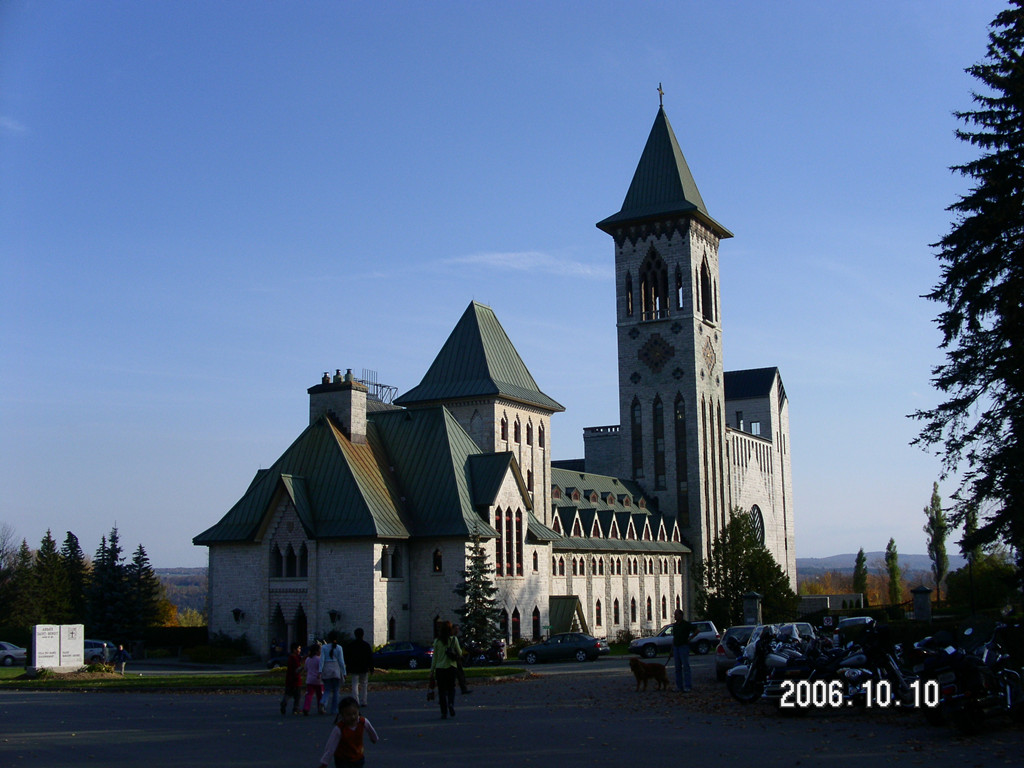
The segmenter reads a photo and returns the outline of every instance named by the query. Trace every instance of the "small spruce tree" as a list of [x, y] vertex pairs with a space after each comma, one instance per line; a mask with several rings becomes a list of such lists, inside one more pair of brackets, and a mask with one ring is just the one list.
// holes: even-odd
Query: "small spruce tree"
[[487, 648], [498, 635], [498, 622], [500, 613], [495, 597], [498, 591], [491, 577], [493, 570], [487, 559], [486, 551], [478, 534], [474, 533], [469, 547], [466, 570], [459, 572], [463, 579], [453, 590], [465, 602], [453, 610], [461, 617], [461, 636], [466, 644]]
[[899, 605], [902, 601], [901, 569], [899, 565], [897, 549], [893, 538], [890, 538], [885, 551], [885, 561], [888, 578], [888, 592], [890, 605]]
[[868, 572], [864, 550], [860, 548], [856, 557], [853, 574], [853, 592], [862, 594], [865, 606], [868, 605]]

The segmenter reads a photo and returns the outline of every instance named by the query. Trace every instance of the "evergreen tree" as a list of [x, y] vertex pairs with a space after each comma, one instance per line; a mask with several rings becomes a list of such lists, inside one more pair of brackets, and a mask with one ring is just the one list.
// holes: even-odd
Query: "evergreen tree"
[[955, 219], [949, 233], [937, 243], [942, 278], [926, 298], [945, 306], [937, 318], [946, 361], [933, 369], [933, 383], [947, 399], [938, 406], [913, 414], [925, 424], [915, 443], [938, 450], [946, 474], [957, 472], [962, 476], [950, 517], [952, 525], [962, 524], [971, 510], [988, 510], [976, 530], [966, 536], [967, 549], [1003, 540], [1015, 550], [1018, 578], [1024, 580], [1024, 449], [1024, 273], [1024, 0], [1010, 0], [1010, 7], [998, 14], [991, 26], [985, 60], [966, 69], [984, 88], [972, 94], [974, 109], [954, 113], [965, 125], [956, 135], [980, 150], [980, 157], [952, 169], [971, 179], [972, 189], [949, 207]]
[[927, 536], [927, 548], [929, 557], [932, 562], [932, 570], [935, 581], [937, 599], [941, 599], [941, 592], [943, 581], [948, 571], [949, 565], [945, 542], [948, 532], [948, 526], [938, 490], [938, 483], [935, 481], [929, 505], [923, 509], [927, 520], [923, 529]]
[[751, 517], [737, 509], [714, 543], [706, 563], [695, 568], [696, 600], [698, 613], [723, 626], [741, 623], [743, 618], [742, 603], [744, 593], [753, 591], [762, 595], [762, 614], [765, 622], [789, 621], [794, 618], [799, 599], [792, 589], [788, 578], [768, 550], [761, 544]]
[[466, 644], [487, 648], [497, 638], [500, 613], [495, 597], [498, 591], [491, 577], [493, 571], [487, 559], [486, 551], [478, 534], [474, 533], [469, 547], [466, 570], [459, 572], [463, 579], [453, 590], [465, 602], [453, 610], [461, 617], [460, 630]]
[[125, 569], [129, 639], [141, 639], [147, 627], [159, 624], [162, 609], [161, 602], [163, 589], [153, 569], [143, 546], [140, 543], [130, 562]]
[[11, 599], [8, 608], [7, 621], [10, 625], [25, 628], [41, 623], [38, 609], [39, 605], [37, 583], [35, 576], [35, 557], [24, 538], [17, 552], [10, 581], [10, 593]]
[[127, 613], [128, 609], [125, 570], [118, 532], [115, 525], [108, 538], [104, 536], [94, 558], [88, 597], [89, 630], [93, 635], [118, 639], [129, 629], [130, 621]]
[[864, 550], [860, 548], [856, 557], [853, 573], [853, 584], [852, 589], [854, 593], [859, 593], [863, 595], [865, 606], [868, 604], [868, 572]]
[[888, 579], [888, 591], [889, 601], [891, 605], [899, 605], [902, 601], [902, 595], [901, 572], [898, 559], [898, 552], [893, 538], [890, 538], [885, 551], [885, 562]]
[[78, 539], [72, 532], [68, 531], [60, 552], [61, 563], [67, 580], [69, 595], [69, 623], [86, 623], [86, 597], [88, 582], [89, 569]]
[[55, 624], [67, 623], [70, 618], [70, 599], [69, 586], [57, 547], [49, 528], [42, 540], [36, 557], [35, 572], [38, 606], [38, 618], [42, 623]]

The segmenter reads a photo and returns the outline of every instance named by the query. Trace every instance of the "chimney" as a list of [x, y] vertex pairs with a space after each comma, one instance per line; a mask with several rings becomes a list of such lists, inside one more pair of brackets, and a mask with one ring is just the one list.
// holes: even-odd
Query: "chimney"
[[352, 443], [366, 443], [366, 397], [368, 388], [354, 378], [350, 369], [343, 375], [338, 368], [333, 378], [325, 371], [321, 384], [307, 389], [310, 399], [310, 425], [325, 414], [329, 414], [338, 424]]

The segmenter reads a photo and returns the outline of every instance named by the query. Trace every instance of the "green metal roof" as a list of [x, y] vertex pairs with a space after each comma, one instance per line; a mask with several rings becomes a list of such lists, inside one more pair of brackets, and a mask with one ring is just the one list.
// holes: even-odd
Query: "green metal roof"
[[193, 539], [195, 544], [203, 545], [232, 541], [255, 541], [280, 487], [288, 493], [307, 532], [319, 538], [375, 536], [404, 538], [410, 536], [394, 500], [401, 498], [393, 482], [381, 471], [374, 454], [373, 444], [379, 443], [372, 426], [368, 425], [368, 444], [351, 444], [325, 415], [308, 427], [269, 469], [260, 472], [242, 497], [217, 524]]
[[472, 487], [470, 457], [480, 455], [481, 450], [443, 406], [427, 408], [376, 413], [369, 416], [381, 435], [385, 451], [405, 498], [404, 509], [414, 521], [412, 534], [420, 536], [470, 535], [475, 532], [485, 537], [497, 536], [497, 532], [476, 511]]
[[596, 224], [599, 228], [611, 234], [619, 225], [679, 215], [692, 215], [712, 228], [720, 238], [732, 237], [732, 233], [710, 217], [663, 108], [660, 107], [620, 211]]
[[590, 635], [590, 630], [578, 596], [574, 595], [567, 596], [549, 596], [549, 619], [551, 627], [551, 634], [574, 631], [579, 631]]
[[490, 307], [472, 301], [418, 386], [394, 400], [396, 404], [405, 405], [429, 403], [476, 396], [496, 396], [531, 405], [550, 411], [564, 411], [564, 407], [540, 391], [536, 383]]
[[532, 500], [520, 470], [512, 452], [501, 452], [492, 454], [483, 453], [469, 456], [469, 471], [474, 505], [479, 508], [493, 506], [506, 476], [510, 471], [519, 488], [527, 509], [532, 509]]

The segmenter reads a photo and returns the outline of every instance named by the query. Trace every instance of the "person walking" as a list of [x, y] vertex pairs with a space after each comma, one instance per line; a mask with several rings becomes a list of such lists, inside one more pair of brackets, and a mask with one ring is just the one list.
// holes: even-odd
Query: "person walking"
[[685, 619], [685, 615], [681, 609], [676, 609], [674, 615], [675, 621], [673, 625], [673, 658], [675, 670], [675, 681], [678, 692], [690, 692], [692, 688], [691, 670], [689, 661], [690, 641], [694, 633], [693, 625]]
[[332, 715], [337, 715], [340, 690], [340, 686], [344, 683], [346, 673], [345, 656], [342, 648], [337, 642], [337, 634], [332, 632], [330, 637], [331, 641], [330, 645], [325, 646], [321, 654], [321, 678], [325, 689], [324, 694], [327, 710]]
[[[465, 695], [472, 692], [468, 686], [463, 664], [464, 659], [460, 654], [456, 668], [456, 678], [462, 694]], [[452, 624], [452, 637], [458, 640], [459, 634], [459, 624]]]
[[125, 667], [127, 662], [131, 657], [130, 653], [124, 648], [123, 644], [119, 644], [118, 649], [112, 658], [112, 661], [116, 666], [121, 675], [123, 676], [125, 672]]
[[303, 667], [303, 663], [300, 655], [301, 645], [293, 642], [290, 647], [290, 653], [287, 660], [284, 687], [284, 693], [280, 705], [280, 711], [282, 715], [286, 714], [288, 700], [292, 699], [292, 714], [297, 715], [300, 711], [299, 703], [301, 694]]
[[360, 627], [354, 630], [354, 640], [349, 643], [347, 653], [348, 664], [347, 669], [351, 677], [351, 694], [362, 708], [367, 706], [368, 683], [369, 674], [372, 670], [372, 647], [364, 638], [364, 630]]
[[452, 635], [450, 622], [445, 621], [438, 624], [438, 635], [433, 644], [433, 652], [430, 681], [437, 686], [439, 704], [441, 712], [441, 719], [446, 719], [450, 716], [455, 717], [454, 703], [457, 663], [463, 654], [457, 638]]
[[303, 709], [303, 714], [308, 717], [314, 695], [317, 702], [318, 714], [324, 714], [324, 706], [322, 702], [323, 686], [321, 679], [321, 669], [320, 646], [315, 644], [309, 649], [309, 653], [305, 661], [306, 693]]

